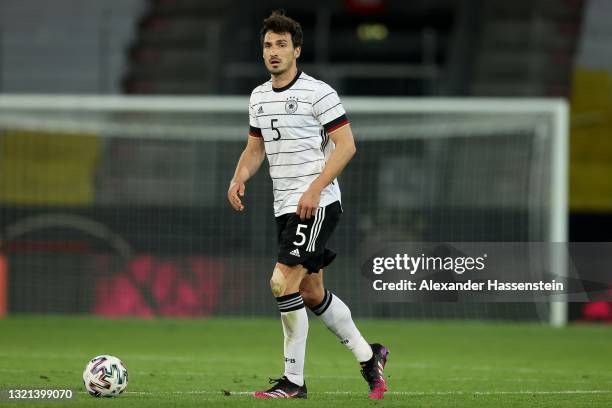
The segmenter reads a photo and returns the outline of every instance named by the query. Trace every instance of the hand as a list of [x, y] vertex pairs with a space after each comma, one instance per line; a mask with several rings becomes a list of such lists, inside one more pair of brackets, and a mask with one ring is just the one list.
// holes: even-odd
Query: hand
[[314, 216], [319, 206], [320, 198], [320, 191], [310, 188], [305, 192], [304, 192], [299, 201], [296, 213], [303, 222], [305, 219], [309, 219]]
[[228, 200], [233, 208], [237, 211], [244, 211], [244, 206], [241, 200], [238, 195], [243, 198], [245, 191], [245, 184], [241, 181], [235, 180], [231, 180], [227, 195]]

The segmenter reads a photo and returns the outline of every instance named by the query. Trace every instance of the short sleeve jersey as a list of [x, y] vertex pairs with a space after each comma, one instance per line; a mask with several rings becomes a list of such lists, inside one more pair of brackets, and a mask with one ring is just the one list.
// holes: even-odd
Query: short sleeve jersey
[[[321, 172], [335, 147], [328, 134], [350, 123], [336, 91], [327, 84], [299, 71], [297, 75], [287, 86], [280, 88], [273, 88], [270, 80], [254, 89], [251, 95], [249, 108], [250, 122], [249, 136], [263, 139], [273, 185], [274, 203], [274, 212], [276, 217], [296, 211], [300, 197]], [[319, 206], [323, 207], [342, 199], [338, 182], [334, 180], [322, 192]]]

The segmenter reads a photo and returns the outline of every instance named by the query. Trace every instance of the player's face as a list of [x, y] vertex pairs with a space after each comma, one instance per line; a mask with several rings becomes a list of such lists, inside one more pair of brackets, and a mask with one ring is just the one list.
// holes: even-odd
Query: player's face
[[263, 48], [263, 57], [267, 70], [273, 75], [280, 75], [296, 65], [296, 60], [299, 56], [301, 51], [300, 47], [294, 48], [291, 36], [289, 33], [276, 33], [269, 31], [264, 35]]

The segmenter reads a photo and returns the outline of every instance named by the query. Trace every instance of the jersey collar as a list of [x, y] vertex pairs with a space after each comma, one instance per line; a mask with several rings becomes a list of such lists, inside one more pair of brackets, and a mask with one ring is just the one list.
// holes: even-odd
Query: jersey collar
[[292, 86], [294, 85], [294, 84], [299, 78], [302, 73], [302, 71], [298, 70], [295, 77], [286, 85], [282, 87], [278, 88], [275, 88], [272, 86], [273, 91], [276, 92], [282, 92], [288, 89]]

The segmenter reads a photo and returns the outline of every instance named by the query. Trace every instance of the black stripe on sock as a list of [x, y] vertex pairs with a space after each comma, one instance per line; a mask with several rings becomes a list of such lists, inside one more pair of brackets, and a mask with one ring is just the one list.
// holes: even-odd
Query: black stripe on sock
[[275, 298], [278, 303], [282, 302], [300, 297], [300, 292], [296, 292], [294, 293], [278, 297]]
[[286, 308], [290, 307], [303, 303], [303, 300], [300, 298], [296, 298], [296, 299], [278, 304], [278, 307], [281, 308]]
[[325, 312], [329, 306], [333, 297], [332, 293], [330, 291], [326, 290], [324, 298], [322, 302], [314, 307], [311, 308], [311, 309], [315, 315], [319, 316]]
[[295, 293], [278, 297], [276, 298], [280, 312], [288, 312], [304, 308], [303, 300], [299, 292], [295, 292]]
[[305, 307], [304, 303], [302, 301], [301, 303], [294, 306], [289, 307], [285, 308], [280, 308], [279, 306], [279, 311], [282, 312], [289, 312], [301, 309]]

